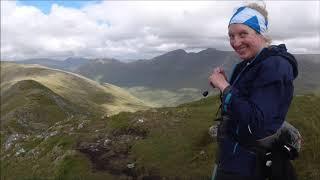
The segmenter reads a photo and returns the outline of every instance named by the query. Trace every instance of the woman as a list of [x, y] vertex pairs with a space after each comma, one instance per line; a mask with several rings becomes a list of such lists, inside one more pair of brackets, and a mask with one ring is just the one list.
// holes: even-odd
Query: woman
[[230, 44], [237, 54], [243, 60], [235, 67], [229, 82], [222, 68], [215, 68], [212, 74], [209, 78], [210, 83], [214, 88], [218, 88], [222, 93], [221, 100], [222, 105], [221, 113], [222, 121], [218, 128], [218, 143], [220, 151], [218, 159], [218, 164], [215, 179], [220, 180], [263, 179], [262, 175], [258, 173], [256, 164], [257, 156], [256, 152], [250, 148], [252, 144], [258, 140], [274, 134], [284, 121], [293, 96], [293, 80], [298, 76], [297, 65], [295, 58], [287, 52], [285, 45], [273, 46], [269, 46], [269, 40], [265, 35], [267, 32], [268, 26], [267, 11], [256, 4], [252, 4], [238, 8], [230, 20], [228, 30]]

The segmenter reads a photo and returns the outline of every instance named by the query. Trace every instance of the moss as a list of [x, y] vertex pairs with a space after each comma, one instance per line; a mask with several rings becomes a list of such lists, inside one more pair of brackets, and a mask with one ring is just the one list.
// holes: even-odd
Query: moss
[[88, 171], [90, 168], [88, 165], [87, 160], [86, 158], [78, 154], [70, 156], [68, 156], [64, 157], [64, 158], [57, 168], [57, 174], [55, 178], [56, 179], [80, 179], [78, 180], [84, 179], [88, 179], [85, 177], [89, 174]]
[[131, 114], [133, 113], [125, 112], [123, 112], [111, 117], [109, 121], [108, 119], [108, 126], [113, 129], [126, 129], [130, 127], [130, 122], [129, 124], [130, 119], [129, 119]]
[[61, 138], [59, 142], [58, 140], [57, 146], [61, 147], [63, 150], [73, 149], [72, 148], [74, 147], [75, 143], [76, 142], [74, 137], [68, 136], [64, 136], [66, 137]]
[[27, 141], [24, 142], [22, 146], [26, 151], [28, 151], [37, 147], [42, 141], [41, 139], [35, 138], [34, 139]]

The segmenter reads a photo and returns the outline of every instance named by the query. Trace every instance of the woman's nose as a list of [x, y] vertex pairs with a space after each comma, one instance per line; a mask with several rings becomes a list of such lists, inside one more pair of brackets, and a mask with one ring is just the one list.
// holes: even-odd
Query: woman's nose
[[233, 46], [235, 47], [239, 47], [240, 46], [242, 42], [241, 38], [237, 37], [236, 36], [233, 40]]

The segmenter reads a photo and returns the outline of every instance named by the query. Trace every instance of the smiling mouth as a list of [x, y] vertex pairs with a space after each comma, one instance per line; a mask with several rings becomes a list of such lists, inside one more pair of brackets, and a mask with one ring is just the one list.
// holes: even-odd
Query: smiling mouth
[[240, 55], [241, 54], [245, 52], [247, 48], [245, 47], [240, 47], [242, 48], [238, 48], [237, 51]]

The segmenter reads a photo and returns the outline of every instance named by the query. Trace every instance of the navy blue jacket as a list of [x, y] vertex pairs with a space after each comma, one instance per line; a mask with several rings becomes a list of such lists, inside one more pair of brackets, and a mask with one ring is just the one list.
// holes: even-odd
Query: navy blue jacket
[[222, 103], [222, 114], [228, 115], [231, 119], [227, 126], [226, 131], [227, 137], [219, 144], [220, 148], [220, 155], [218, 161], [218, 170], [236, 173], [245, 176], [254, 176], [256, 168], [256, 154], [243, 146], [244, 142], [249, 142], [266, 137], [275, 133], [284, 121], [293, 96], [294, 87], [293, 86], [293, 81], [298, 75], [297, 63], [293, 55], [288, 52], [284, 44], [277, 46], [272, 46], [265, 48], [258, 54], [256, 58], [250, 61], [243, 61], [236, 65], [233, 72], [230, 80], [231, 88], [224, 92], [221, 99]]

